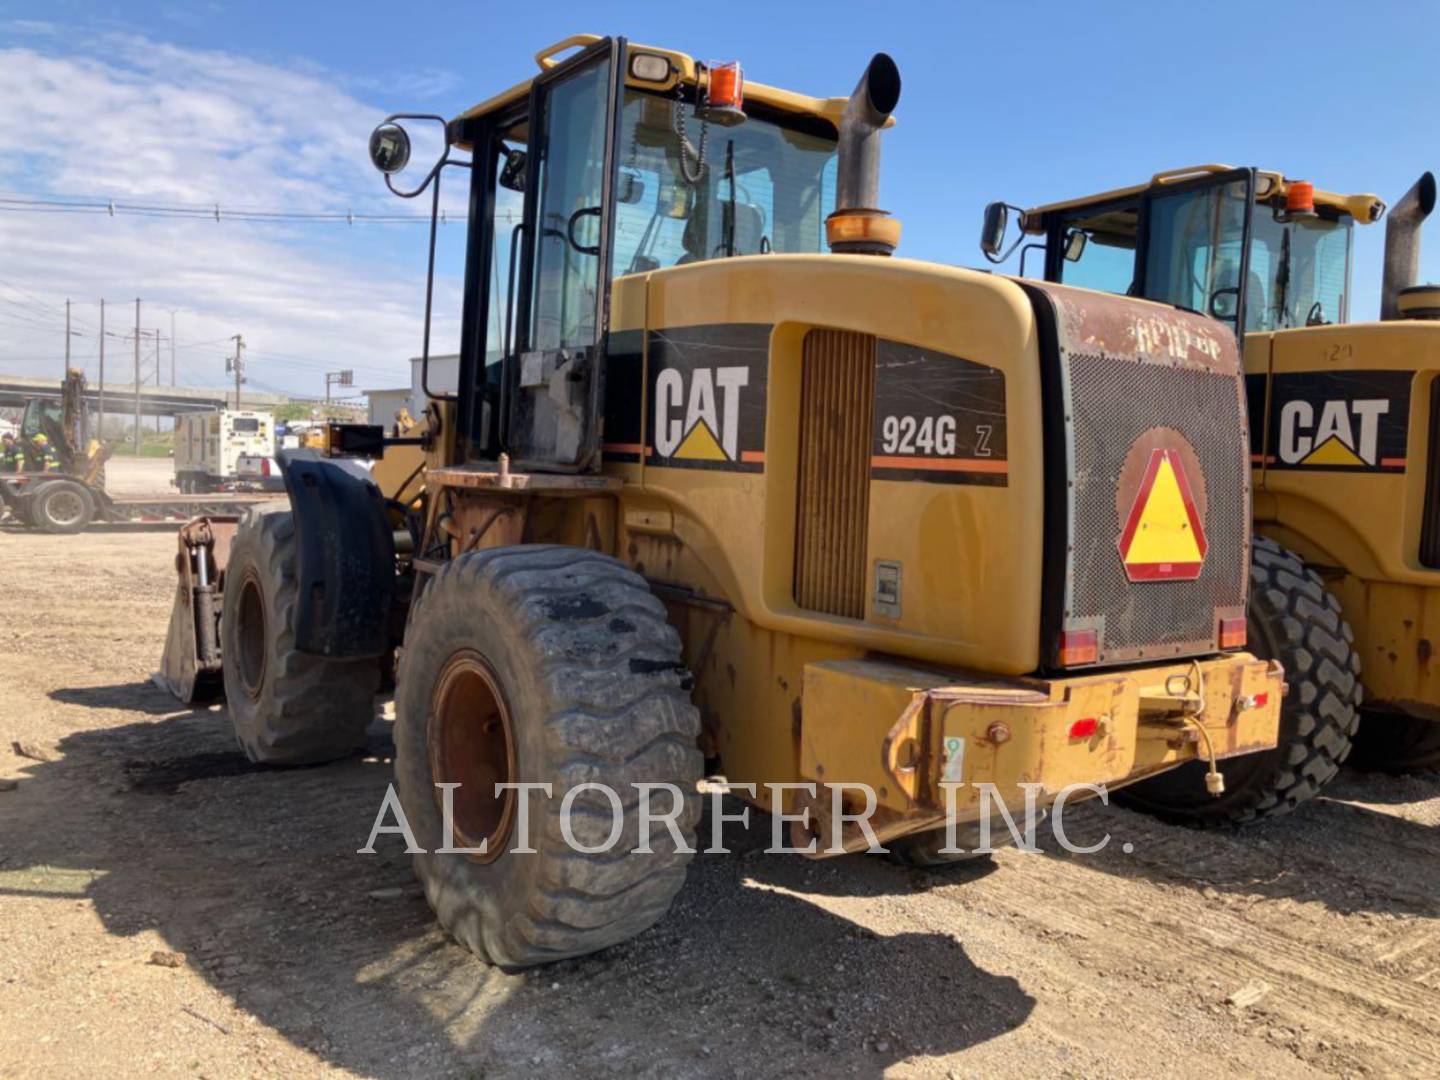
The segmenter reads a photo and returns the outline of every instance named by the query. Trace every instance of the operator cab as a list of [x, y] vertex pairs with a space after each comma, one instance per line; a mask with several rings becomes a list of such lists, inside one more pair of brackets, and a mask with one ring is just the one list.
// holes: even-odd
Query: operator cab
[[[836, 203], [839, 127], [848, 98], [819, 99], [744, 81], [738, 64], [702, 64], [683, 53], [579, 34], [537, 53], [538, 74], [447, 122], [438, 117], [393, 116], [372, 135], [371, 158], [391, 183], [410, 159], [410, 142], [397, 120], [437, 120], [445, 125], [446, 153], [414, 190], [391, 189], [411, 198], [433, 183], [435, 207], [444, 166], [468, 167], [470, 216], [458, 394], [426, 394], [454, 402], [462, 459], [490, 462], [507, 453], [519, 470], [584, 473], [598, 468], [605, 409], [604, 373], [629, 347], [610, 335], [611, 280], [717, 259], [823, 252]], [[469, 162], [450, 158], [451, 149], [471, 152]], [[639, 403], [615, 402], [609, 408], [639, 408]]]
[[1386, 205], [1374, 195], [1336, 195], [1268, 171], [1205, 165], [1156, 174], [1148, 184], [1019, 211], [1021, 237], [1002, 255], [1004, 225], [1012, 208], [1000, 202], [988, 207], [982, 249], [992, 261], [1001, 261], [1030, 235], [1044, 238], [1027, 245], [1021, 259], [1033, 249], [1043, 254], [1043, 279], [1118, 294], [1138, 296], [1209, 314], [1249, 333], [1348, 321], [1354, 224], [1371, 224], [1383, 214]]

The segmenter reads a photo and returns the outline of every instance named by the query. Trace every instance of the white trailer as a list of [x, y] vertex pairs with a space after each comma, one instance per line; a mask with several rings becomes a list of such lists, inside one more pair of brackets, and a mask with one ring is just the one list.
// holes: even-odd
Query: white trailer
[[271, 478], [265, 474], [272, 472], [275, 447], [274, 421], [272, 414], [245, 410], [226, 410], [181, 414], [177, 416], [174, 442], [175, 484], [183, 493], [204, 493], [225, 490], [264, 489]]

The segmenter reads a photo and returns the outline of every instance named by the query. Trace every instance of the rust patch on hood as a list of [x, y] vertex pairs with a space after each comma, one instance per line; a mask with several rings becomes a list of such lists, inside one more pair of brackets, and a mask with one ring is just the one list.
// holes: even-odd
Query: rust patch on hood
[[1025, 285], [1046, 295], [1054, 307], [1060, 348], [1066, 353], [1095, 354], [1126, 358], [1141, 363], [1204, 369], [1220, 374], [1236, 374], [1240, 368], [1239, 347], [1234, 333], [1227, 324], [1203, 315], [1144, 300], [1026, 280]]

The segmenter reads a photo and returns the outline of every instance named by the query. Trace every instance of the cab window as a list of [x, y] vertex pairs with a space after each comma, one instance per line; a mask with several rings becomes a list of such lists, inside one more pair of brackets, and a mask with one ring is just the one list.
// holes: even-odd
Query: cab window
[[1141, 294], [1145, 297], [1221, 318], [1232, 317], [1238, 306], [1246, 221], [1250, 209], [1247, 182], [1241, 180], [1156, 195], [1151, 199]]
[[1135, 277], [1137, 200], [1098, 209], [1089, 209], [1062, 219], [1055, 233], [1059, 255], [1058, 280], [1069, 285], [1122, 295], [1130, 293]]
[[1260, 205], [1254, 213], [1247, 299], [1247, 330], [1273, 330], [1314, 324], [1344, 322], [1348, 317], [1348, 284], [1353, 237], [1353, 220], [1349, 216], [1302, 218], [1282, 221], [1268, 208]]
[[711, 123], [706, 133], [704, 162], [698, 159], [701, 125], [691, 105], [681, 105], [685, 142], [678, 135], [675, 100], [628, 88], [625, 93], [620, 133], [613, 273], [617, 276], [735, 255], [823, 252], [825, 219], [834, 206], [836, 140], [832, 131], [805, 123], [751, 115], [744, 123], [730, 128]]

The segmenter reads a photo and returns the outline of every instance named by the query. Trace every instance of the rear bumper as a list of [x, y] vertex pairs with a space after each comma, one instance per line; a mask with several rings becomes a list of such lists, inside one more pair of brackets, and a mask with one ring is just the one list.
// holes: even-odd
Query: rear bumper
[[892, 836], [930, 826], [945, 815], [948, 798], [961, 820], [978, 815], [982, 785], [993, 785], [1009, 807], [1023, 807], [1030, 787], [1040, 807], [1051, 804], [1066, 789], [1079, 783], [1117, 787], [1204, 756], [1203, 742], [1195, 724], [1203, 725], [1218, 759], [1272, 748], [1276, 743], [1284, 681], [1280, 665], [1237, 652], [1166, 665], [1053, 679], [970, 678], [873, 660], [820, 662], [805, 666], [800, 766], [803, 777], [823, 785], [866, 784], [877, 793], [876, 830]]

